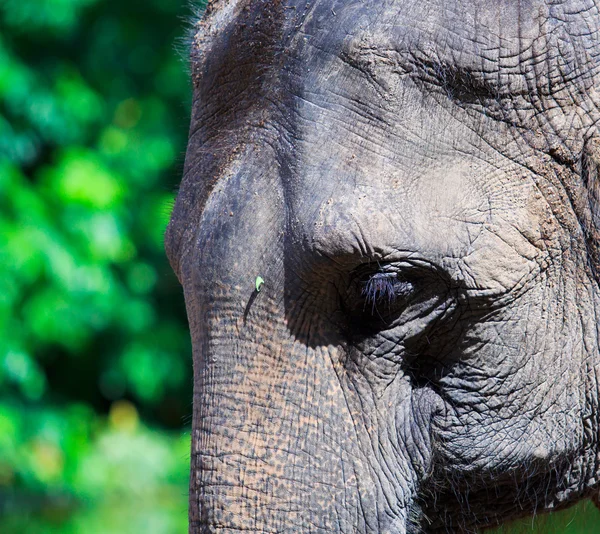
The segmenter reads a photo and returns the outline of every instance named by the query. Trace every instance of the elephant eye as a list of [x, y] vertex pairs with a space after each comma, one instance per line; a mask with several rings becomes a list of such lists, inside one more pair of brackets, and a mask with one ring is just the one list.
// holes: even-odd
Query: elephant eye
[[388, 330], [428, 314], [447, 299], [449, 294], [447, 282], [439, 271], [428, 265], [410, 263], [395, 264], [370, 264], [363, 266], [351, 273], [346, 291], [342, 296], [342, 307], [348, 322], [349, 333], [368, 336], [378, 332]]
[[343, 301], [346, 314], [349, 319], [351, 330], [368, 334], [375, 331], [384, 330], [391, 327], [399, 315], [409, 304], [419, 292], [420, 283], [416, 276], [406, 274], [391, 266], [368, 265], [352, 273]]

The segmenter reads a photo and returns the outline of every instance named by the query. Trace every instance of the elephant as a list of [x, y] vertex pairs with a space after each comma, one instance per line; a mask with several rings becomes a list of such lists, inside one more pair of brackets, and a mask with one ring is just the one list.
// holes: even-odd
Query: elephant
[[565, 508], [583, 499], [597, 499], [600, 489], [599, 335], [600, 121], [600, 3], [592, 0], [213, 0], [195, 24], [191, 47], [192, 113], [183, 178], [165, 236], [166, 253], [183, 289], [193, 345], [193, 404], [189, 517], [190, 533], [402, 534], [481, 531], [518, 518]]

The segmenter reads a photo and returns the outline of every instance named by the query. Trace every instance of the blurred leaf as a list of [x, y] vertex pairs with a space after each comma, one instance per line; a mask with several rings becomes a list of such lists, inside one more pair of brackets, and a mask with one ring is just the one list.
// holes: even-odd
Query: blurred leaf
[[39, 400], [42, 396], [46, 387], [46, 380], [43, 372], [38, 365], [30, 356], [23, 352], [9, 351], [4, 356], [2, 363], [2, 374], [7, 380], [17, 384], [20, 388], [25, 398], [32, 400]]
[[48, 186], [60, 201], [67, 205], [71, 203], [83, 204], [93, 209], [105, 209], [113, 207], [122, 200], [124, 193], [121, 179], [106, 169], [95, 153], [89, 150], [72, 148], [62, 154], [57, 165], [46, 171], [44, 178], [48, 182]]

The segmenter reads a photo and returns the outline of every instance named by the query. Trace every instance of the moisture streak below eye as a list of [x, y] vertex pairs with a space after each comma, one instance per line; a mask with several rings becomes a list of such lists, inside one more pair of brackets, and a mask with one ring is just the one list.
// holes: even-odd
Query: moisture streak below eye
[[412, 289], [412, 284], [400, 281], [394, 273], [379, 273], [374, 275], [365, 282], [362, 291], [362, 295], [365, 299], [365, 302], [370, 304], [373, 312], [377, 305], [385, 304], [390, 305], [398, 298], [406, 296]]

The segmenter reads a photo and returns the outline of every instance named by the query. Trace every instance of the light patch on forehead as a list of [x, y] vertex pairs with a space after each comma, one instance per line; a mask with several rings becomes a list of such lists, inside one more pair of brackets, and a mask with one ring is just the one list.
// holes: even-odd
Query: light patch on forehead
[[196, 32], [194, 38], [194, 48], [198, 50], [204, 48], [208, 40], [225, 28], [234, 20], [238, 17], [243, 8], [249, 4], [252, 0], [216, 0], [209, 2], [204, 16], [195, 23]]
[[232, 15], [239, 4], [243, 3], [243, 0], [215, 0], [208, 3], [205, 18], [209, 18], [211, 22], [217, 25], [226, 23], [231, 20]]

